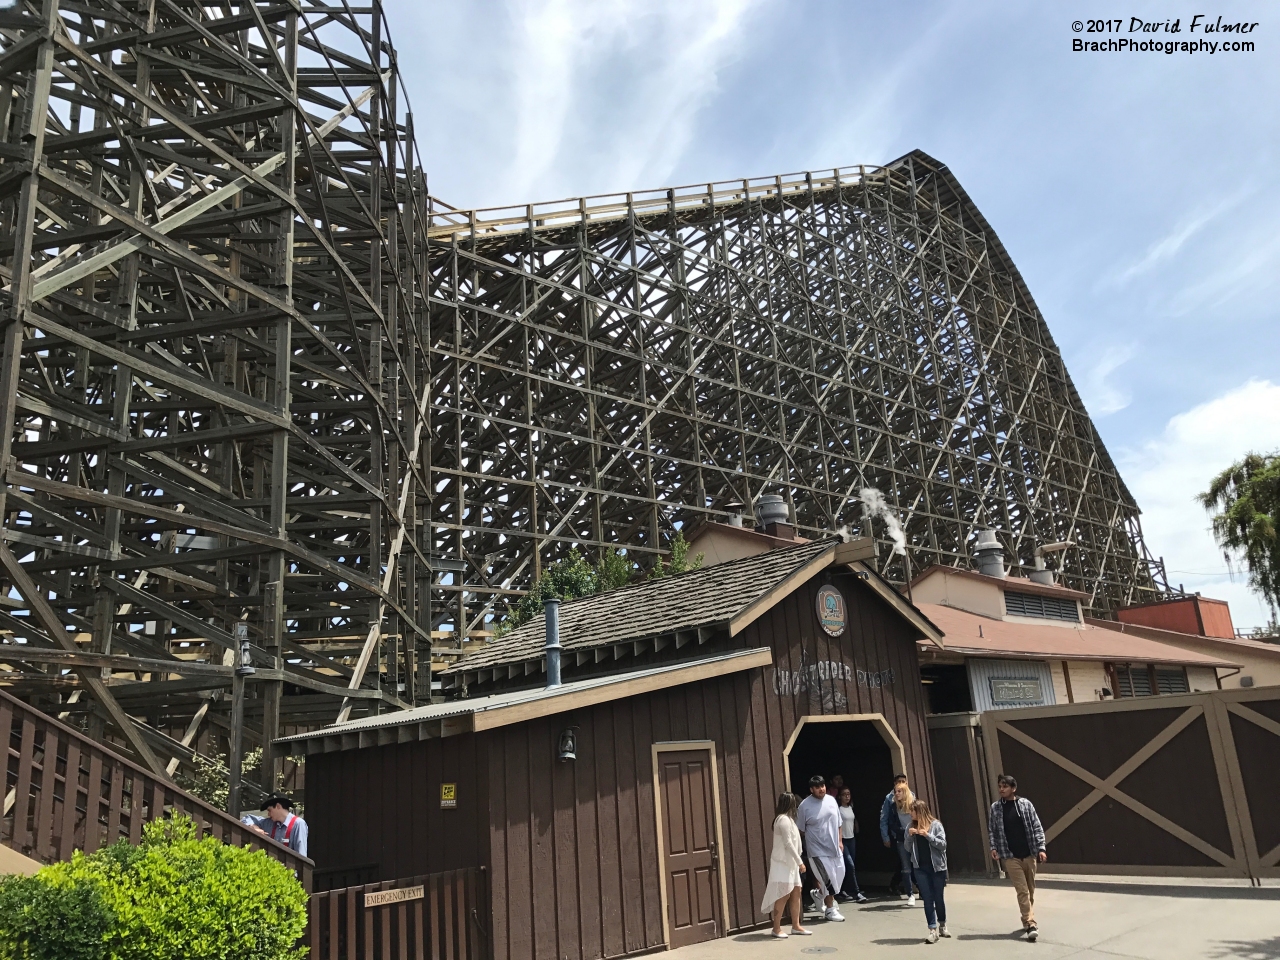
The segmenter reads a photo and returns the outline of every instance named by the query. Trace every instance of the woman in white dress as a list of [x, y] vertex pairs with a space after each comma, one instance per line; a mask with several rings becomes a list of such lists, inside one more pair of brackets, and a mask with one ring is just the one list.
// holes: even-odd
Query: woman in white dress
[[791, 933], [804, 936], [812, 934], [802, 926], [800, 873], [805, 870], [802, 855], [801, 837], [795, 821], [799, 798], [792, 793], [782, 793], [778, 799], [773, 826], [773, 842], [768, 879], [760, 911], [771, 915], [774, 939], [786, 939], [790, 934], [781, 930], [782, 910], [790, 903]]

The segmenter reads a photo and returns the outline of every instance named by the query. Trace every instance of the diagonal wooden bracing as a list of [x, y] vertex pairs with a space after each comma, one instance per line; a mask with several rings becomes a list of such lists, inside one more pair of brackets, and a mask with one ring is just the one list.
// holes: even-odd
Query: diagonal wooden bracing
[[427, 537], [417, 519], [429, 497], [422, 464], [431, 363], [422, 297], [426, 206], [425, 181], [380, 7], [265, 0], [97, 0], [87, 3], [32, 0], [0, 12], [0, 254], [4, 347], [0, 386], [4, 593], [0, 603], [4, 680], [30, 699], [130, 745], [157, 772], [170, 774], [206, 730], [225, 733], [234, 623], [247, 620], [259, 673], [251, 688], [251, 740], [333, 719], [338, 710], [416, 701], [416, 662], [429, 657]]
[[[725, 503], [783, 491], [804, 533], [863, 526], [858, 490], [878, 486], [906, 521], [913, 564], [964, 563], [976, 528], [995, 526], [1024, 566], [1038, 541], [1074, 539], [1064, 574], [1102, 613], [1165, 587], [1145, 550], [1135, 506], [1081, 404], [1043, 319], [999, 241], [944, 166], [919, 153], [889, 165], [484, 211], [460, 211], [428, 197], [381, 7], [287, 0], [29, 0], [0, 14], [0, 392], [3, 547], [0, 664], [4, 682], [35, 703], [93, 729], [167, 774], [225, 736], [235, 623], [248, 622], [258, 676], [250, 686], [250, 740], [431, 697], [432, 640], [479, 638], [546, 563], [570, 549], [624, 546], [647, 561], [679, 524], [726, 517]], [[465, 564], [465, 572], [441, 572], [440, 557]]]
[[[890, 165], [483, 211], [434, 207], [430, 231], [430, 311], [434, 348], [432, 523], [435, 549], [464, 556], [474, 565], [470, 580], [444, 587], [452, 596], [446, 616], [475, 632], [547, 562], [575, 544], [593, 550], [621, 544], [642, 558], [661, 549], [674, 527], [729, 516], [724, 504], [778, 491], [791, 500], [800, 529], [810, 534], [864, 525], [858, 490], [880, 487], [907, 525], [912, 565], [969, 563], [969, 544], [981, 526], [996, 527], [1020, 564], [1030, 567], [1036, 543], [1072, 539], [1081, 549], [1067, 553], [1064, 582], [1089, 592], [1097, 614], [1164, 589], [1163, 573], [1143, 547], [1137, 509], [1091, 423], [1041, 315], [996, 236], [943, 165], [918, 152]], [[906, 570], [891, 558], [888, 572], [901, 580]]]

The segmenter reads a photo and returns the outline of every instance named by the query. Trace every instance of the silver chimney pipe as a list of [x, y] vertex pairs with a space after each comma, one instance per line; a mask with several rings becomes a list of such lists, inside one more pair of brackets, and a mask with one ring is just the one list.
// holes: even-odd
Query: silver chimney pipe
[[558, 613], [560, 602], [558, 598], [547, 598], [544, 603], [545, 623], [546, 690], [561, 686], [561, 655], [562, 649], [559, 636], [559, 620]]
[[979, 574], [1003, 579], [1007, 574], [1004, 564], [1004, 552], [994, 530], [984, 529], [979, 532], [974, 548], [974, 552]]

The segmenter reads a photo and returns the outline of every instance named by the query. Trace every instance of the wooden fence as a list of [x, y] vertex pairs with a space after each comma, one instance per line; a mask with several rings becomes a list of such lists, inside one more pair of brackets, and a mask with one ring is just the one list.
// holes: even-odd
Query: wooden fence
[[[1280, 876], [1280, 688], [1257, 688], [983, 712], [981, 716], [981, 750], [955, 749], [953, 782], [963, 784], [965, 763], [980, 763], [974, 781], [977, 807], [983, 810], [995, 794], [995, 777], [1003, 771], [1018, 778], [1019, 794], [1034, 801], [1046, 833], [1049, 860], [1045, 872], [1264, 878]], [[957, 820], [943, 803], [941, 812], [950, 829], [973, 830], [971, 811]], [[943, 741], [941, 729], [934, 731], [935, 750]], [[980, 843], [986, 847], [985, 827], [980, 827]]]
[[342, 888], [311, 894], [309, 942], [311, 960], [486, 960], [489, 954], [486, 872], [480, 867]]
[[189, 815], [206, 835], [214, 835], [226, 843], [263, 849], [290, 868], [310, 892], [312, 861], [242, 825], [238, 820], [100, 745], [83, 734], [0, 690], [0, 742], [5, 748], [3, 816], [0, 820], [0, 843], [42, 863], [70, 859], [73, 850], [93, 851], [122, 838], [138, 843], [144, 823], [177, 810]]

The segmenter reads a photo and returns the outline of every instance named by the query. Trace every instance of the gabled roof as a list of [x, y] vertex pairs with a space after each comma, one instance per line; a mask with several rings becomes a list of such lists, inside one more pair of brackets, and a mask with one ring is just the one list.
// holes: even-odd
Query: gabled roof
[[760, 667], [772, 662], [772, 651], [765, 648], [735, 651], [697, 660], [614, 675], [567, 682], [556, 688], [513, 691], [425, 706], [365, 718], [278, 739], [274, 743], [301, 746], [304, 753], [322, 753], [430, 739], [485, 730]]
[[[835, 563], [850, 563], [869, 556], [874, 547], [864, 541], [845, 542], [836, 536], [659, 579], [643, 581], [603, 593], [562, 603], [560, 610], [560, 639], [566, 664], [593, 652], [604, 652], [616, 645], [674, 638], [677, 648], [690, 638], [698, 643], [722, 633], [732, 637], [818, 572]], [[446, 677], [464, 678], [495, 670], [509, 671], [509, 678], [541, 671], [545, 644], [545, 621], [540, 617], [467, 656], [440, 673]], [[939, 641], [942, 634], [920, 612], [894, 593], [894, 609], [928, 638]], [[869, 585], [888, 600], [878, 576], [865, 569]]]
[[1101, 629], [1087, 625], [1072, 627], [1039, 625], [1000, 620], [942, 605], [921, 603], [920, 609], [946, 632], [948, 652], [981, 657], [1162, 663], [1211, 667], [1236, 667], [1238, 663], [1145, 638]]

